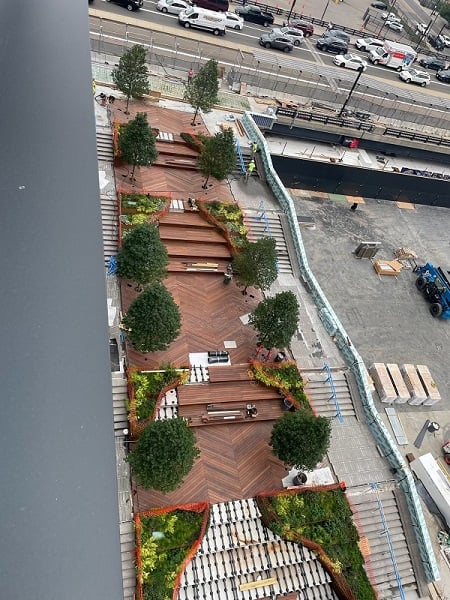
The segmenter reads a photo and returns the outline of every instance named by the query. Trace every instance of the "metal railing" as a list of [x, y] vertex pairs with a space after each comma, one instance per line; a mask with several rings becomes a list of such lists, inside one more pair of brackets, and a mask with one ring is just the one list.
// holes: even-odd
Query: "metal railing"
[[332, 375], [330, 368], [328, 363], [324, 363], [323, 370], [327, 375], [325, 382], [329, 383], [331, 391], [331, 396], [329, 400], [333, 400], [336, 408], [336, 413], [335, 418], [337, 418], [340, 423], [343, 423], [344, 421], [341, 411], [339, 402], [337, 396], [337, 394]]

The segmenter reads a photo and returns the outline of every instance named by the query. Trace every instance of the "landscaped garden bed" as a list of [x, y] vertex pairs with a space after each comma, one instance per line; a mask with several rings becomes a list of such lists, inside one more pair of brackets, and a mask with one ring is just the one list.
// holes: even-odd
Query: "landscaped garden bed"
[[147, 222], [152, 223], [158, 220], [169, 208], [170, 202], [170, 198], [163, 196], [153, 196], [149, 194], [133, 194], [119, 193], [119, 219], [121, 231], [121, 239], [125, 235], [127, 231], [133, 227]]
[[168, 390], [172, 389], [181, 384], [189, 377], [189, 371], [177, 369], [169, 366], [153, 371], [142, 371], [133, 369], [129, 371], [128, 376], [129, 412], [129, 420], [132, 435], [137, 435], [154, 416], [160, 404], [161, 399]]
[[281, 395], [296, 408], [312, 412], [312, 410], [307, 396], [303, 389], [305, 384], [295, 362], [289, 362], [266, 364], [252, 360], [249, 373], [254, 378], [268, 387], [272, 387], [278, 389]]
[[157, 509], [136, 515], [135, 519], [136, 533], [137, 589], [137, 596], [139, 600], [172, 600], [176, 595], [173, 591], [178, 589], [185, 568], [196, 552], [207, 529], [209, 517], [209, 503], [198, 503], [200, 504], [185, 505], [175, 508]]
[[191, 149], [199, 153], [203, 150], [204, 141], [206, 136], [202, 135], [198, 135], [187, 132], [181, 132], [180, 135], [186, 145]]
[[232, 203], [225, 203], [217, 201], [209, 202], [199, 200], [197, 203], [201, 211], [205, 216], [207, 220], [218, 228], [227, 240], [231, 248], [236, 251], [247, 243], [247, 236], [248, 230], [244, 223], [243, 213], [239, 205]]
[[336, 484], [319, 488], [306, 488], [270, 494], [261, 494], [256, 499], [263, 521], [271, 530], [284, 539], [302, 544], [315, 551], [320, 561], [330, 574], [333, 580], [333, 586], [339, 598], [343, 600], [376, 600], [376, 595], [364, 569], [364, 560], [359, 547], [359, 534], [353, 522], [351, 509], [342, 486]]

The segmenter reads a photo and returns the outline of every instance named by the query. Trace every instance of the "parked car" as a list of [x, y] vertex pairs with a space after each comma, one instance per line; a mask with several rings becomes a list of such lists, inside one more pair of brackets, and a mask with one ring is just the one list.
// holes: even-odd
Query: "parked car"
[[426, 33], [428, 29], [428, 25], [424, 23], [417, 23], [416, 26], [416, 32], [418, 32], [420, 34], [424, 34]]
[[160, 0], [157, 2], [156, 9], [164, 13], [174, 14], [178, 15], [182, 10], [185, 10], [190, 7], [190, 3], [184, 0]]
[[337, 38], [330, 37], [322, 38], [324, 37], [317, 39], [316, 46], [319, 50], [323, 50], [327, 52], [338, 54], [346, 54], [348, 51], [348, 44], [344, 40]]
[[291, 19], [293, 20], [283, 22], [283, 27], [287, 27], [294, 28], [298, 29], [302, 31], [305, 37], [311, 37], [314, 33], [314, 28], [312, 24], [306, 21], [299, 19]]
[[292, 51], [294, 46], [292, 42], [288, 37], [283, 35], [279, 33], [278, 34], [276, 30], [268, 33], [262, 34], [259, 40], [260, 45], [266, 48], [270, 48], [282, 50], [284, 52], [288, 52]]
[[432, 35], [428, 35], [428, 40], [432, 47], [433, 46], [437, 51], [442, 50], [445, 48], [445, 44], [441, 37], [441, 36]]
[[373, 49], [377, 47], [383, 47], [384, 41], [372, 37], [363, 38], [357, 39], [355, 43], [355, 47], [360, 50], [369, 52]]
[[242, 30], [244, 22], [243, 18], [238, 15], [234, 13], [229, 12], [225, 12], [226, 20], [226, 27], [236, 30]]
[[450, 37], [446, 35], [442, 34], [439, 35], [441, 36], [439, 36], [443, 42], [445, 46], [446, 47], [450, 47]]
[[143, 0], [105, 0], [108, 2], [113, 2], [119, 5], [127, 8], [127, 10], [132, 11], [137, 10], [143, 6]]
[[386, 21], [385, 25], [390, 29], [394, 31], [400, 32], [403, 31], [403, 24], [397, 21]]
[[217, 12], [221, 12], [225, 13], [225, 12], [229, 11], [229, 0], [195, 0], [196, 7], [201, 8], [205, 8], [205, 9]]
[[273, 14], [263, 11], [260, 7], [252, 5], [248, 5], [243, 7], [239, 7], [235, 9], [235, 13], [242, 17], [245, 21], [252, 22], [258, 24], [262, 24], [265, 28], [273, 24], [274, 20]]
[[322, 37], [329, 37], [338, 38], [343, 40], [348, 44], [350, 41], [350, 35], [343, 31], [344, 30], [334, 29], [329, 29], [323, 33]]
[[372, 2], [370, 6], [376, 9], [381, 10], [387, 10], [388, 7], [386, 3], [384, 2], [378, 1], [374, 1], [376, 2]]
[[355, 54], [348, 53], [346, 54], [338, 55], [334, 57], [333, 62], [338, 66], [355, 70], [360, 71], [365, 71], [367, 67], [367, 62]]
[[436, 78], [441, 81], [446, 83], [450, 83], [450, 69], [447, 69], [439, 71], [436, 74]]
[[424, 67], [430, 69], [438, 71], [446, 68], [446, 64], [445, 60], [436, 56], [428, 56], [419, 60], [419, 64]]
[[411, 69], [403, 70], [399, 73], [399, 78], [408, 83], [414, 83], [419, 85], [423, 87], [430, 84], [431, 81], [429, 73], [415, 69]]
[[271, 30], [285, 36], [290, 39], [294, 46], [299, 46], [303, 42], [304, 36], [302, 31], [298, 29], [287, 27], [280, 28], [276, 28]]
[[381, 16], [382, 18], [382, 19], [390, 21], [396, 21], [400, 22], [401, 20], [395, 13], [389, 12], [383, 12]]

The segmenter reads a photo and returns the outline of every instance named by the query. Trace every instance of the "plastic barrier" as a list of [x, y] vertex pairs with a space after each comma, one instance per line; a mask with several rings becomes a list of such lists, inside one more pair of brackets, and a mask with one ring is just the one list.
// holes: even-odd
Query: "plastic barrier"
[[316, 305], [319, 316], [327, 332], [333, 339], [356, 378], [358, 389], [367, 423], [378, 445], [396, 475], [398, 484], [404, 491], [426, 578], [429, 582], [440, 579], [439, 571], [417, 491], [410, 470], [391, 437], [375, 408], [371, 391], [367, 383], [365, 366], [361, 357], [353, 345], [347, 333], [326, 297], [309, 266], [293, 202], [273, 167], [269, 148], [263, 135], [256, 125], [250, 112], [246, 112], [241, 120], [249, 138], [257, 142], [267, 182], [287, 217], [302, 278]]

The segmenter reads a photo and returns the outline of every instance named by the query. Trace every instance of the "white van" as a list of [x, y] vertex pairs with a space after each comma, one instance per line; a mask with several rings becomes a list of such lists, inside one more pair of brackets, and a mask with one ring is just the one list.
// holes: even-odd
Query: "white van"
[[216, 35], [224, 35], [226, 30], [226, 15], [222, 13], [200, 8], [194, 6], [180, 12], [178, 16], [179, 24], [187, 28], [192, 27], [212, 31]]

